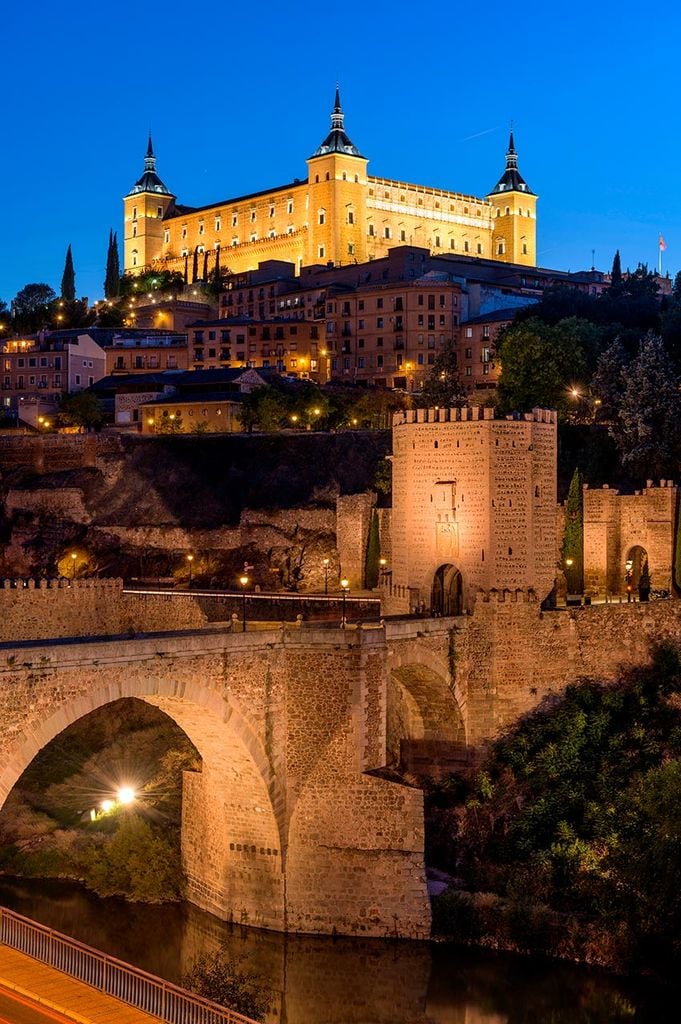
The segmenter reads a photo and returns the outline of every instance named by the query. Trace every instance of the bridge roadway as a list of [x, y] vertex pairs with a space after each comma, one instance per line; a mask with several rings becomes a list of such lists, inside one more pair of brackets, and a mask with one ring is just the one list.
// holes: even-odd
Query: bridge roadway
[[2, 945], [0, 949], [0, 1024], [75, 1024], [151, 1024], [161, 1020], [81, 982], [18, 951]]

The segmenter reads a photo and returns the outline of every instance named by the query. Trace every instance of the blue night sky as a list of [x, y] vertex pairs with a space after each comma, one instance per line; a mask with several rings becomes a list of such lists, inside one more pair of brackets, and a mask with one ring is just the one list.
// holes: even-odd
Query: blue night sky
[[483, 196], [503, 170], [509, 123], [513, 120], [521, 173], [538, 195], [538, 262], [547, 267], [576, 270], [590, 266], [593, 247], [598, 269], [609, 269], [615, 248], [621, 249], [623, 266], [656, 262], [659, 231], [668, 243], [662, 269], [681, 269], [681, 210], [677, 190], [681, 152], [678, 46], [681, 14], [677, 4], [662, 0], [648, 8], [630, 0], [558, 5], [546, 2], [423, 5], [396, 0], [363, 5], [252, 4], [195, 6], [175, 3], [36, 3], [11, 5], [3, 11], [3, 56], [0, 66], [4, 142], [0, 181], [4, 204], [1, 244], [0, 297], [8, 302], [25, 282], [45, 281], [58, 290], [67, 243], [72, 242], [78, 294], [101, 298], [109, 227], [122, 231], [122, 197], [141, 173], [148, 128], [152, 129], [160, 176], [181, 202], [198, 206], [306, 176], [305, 160], [327, 132], [336, 79], [340, 81], [348, 134], [370, 160], [370, 173]]

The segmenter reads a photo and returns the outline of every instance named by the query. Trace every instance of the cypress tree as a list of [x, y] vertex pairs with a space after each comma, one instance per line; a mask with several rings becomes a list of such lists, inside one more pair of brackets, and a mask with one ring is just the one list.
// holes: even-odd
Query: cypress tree
[[562, 564], [567, 583], [568, 594], [581, 594], [583, 590], [583, 492], [582, 488], [583, 478], [578, 466], [574, 471], [570, 485], [566, 506], [565, 527], [561, 552]]
[[208, 251], [206, 248], [204, 251], [203, 265], [202, 276], [202, 281], [205, 283], [208, 279]]
[[61, 298], [72, 303], [76, 297], [75, 282], [75, 275], [72, 254], [71, 245], [69, 244], [66, 255], [64, 269], [61, 284]]
[[120, 285], [120, 272], [117, 239], [117, 234], [110, 229], [107, 257], [105, 282], [104, 287], [105, 298], [110, 299], [118, 297]]
[[185, 253], [184, 262], [184, 274], [183, 272], [184, 284], [187, 285], [188, 283], [188, 255], [189, 254]]
[[198, 278], [198, 246], [196, 246], [194, 250], [193, 258], [192, 277], [192, 283], [196, 282]]
[[370, 526], [365, 563], [365, 585], [367, 589], [373, 589], [377, 587], [379, 578], [380, 552], [380, 540], [378, 514], [374, 508]]
[[681, 503], [677, 499], [676, 522], [674, 564], [673, 585], [676, 589], [677, 594], [681, 592]]
[[610, 286], [611, 290], [620, 290], [622, 286], [622, 275], [620, 253], [618, 248], [615, 254], [613, 261], [611, 272], [611, 284]]

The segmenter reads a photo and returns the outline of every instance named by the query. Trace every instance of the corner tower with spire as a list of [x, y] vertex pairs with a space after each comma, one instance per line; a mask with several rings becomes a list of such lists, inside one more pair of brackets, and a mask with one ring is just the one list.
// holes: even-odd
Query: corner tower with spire
[[346, 134], [339, 90], [337, 86], [331, 118], [330, 131], [308, 160], [309, 212], [309, 228], [306, 246], [306, 263], [311, 264], [325, 264], [329, 262], [345, 264], [366, 261], [366, 206], [365, 197], [368, 161]]
[[487, 197], [492, 206], [492, 259], [529, 266], [536, 266], [536, 209], [537, 195], [529, 188], [519, 171], [513, 131], [511, 128], [504, 172]]
[[156, 163], [151, 134], [149, 135], [143, 173], [124, 198], [124, 268], [133, 273], [139, 273], [161, 255], [164, 241], [163, 218], [176, 199], [157, 174]]

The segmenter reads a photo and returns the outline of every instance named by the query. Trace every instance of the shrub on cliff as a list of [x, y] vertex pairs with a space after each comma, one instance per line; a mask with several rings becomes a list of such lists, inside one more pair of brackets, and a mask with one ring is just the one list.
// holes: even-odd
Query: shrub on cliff
[[[569, 687], [561, 699], [555, 698], [528, 716], [496, 744], [466, 798], [446, 813], [439, 793], [430, 814], [451, 824], [449, 849], [438, 834], [439, 864], [463, 878], [468, 888], [494, 892], [516, 907], [542, 906], [579, 924], [578, 932], [590, 936], [590, 959], [670, 969], [681, 964], [681, 901], [677, 889], [681, 857], [681, 663], [677, 649], [660, 644], [650, 666], [629, 671], [614, 685], [585, 682]], [[516, 914], [516, 943], [525, 928]], [[534, 934], [538, 922], [535, 914], [529, 931]]]

